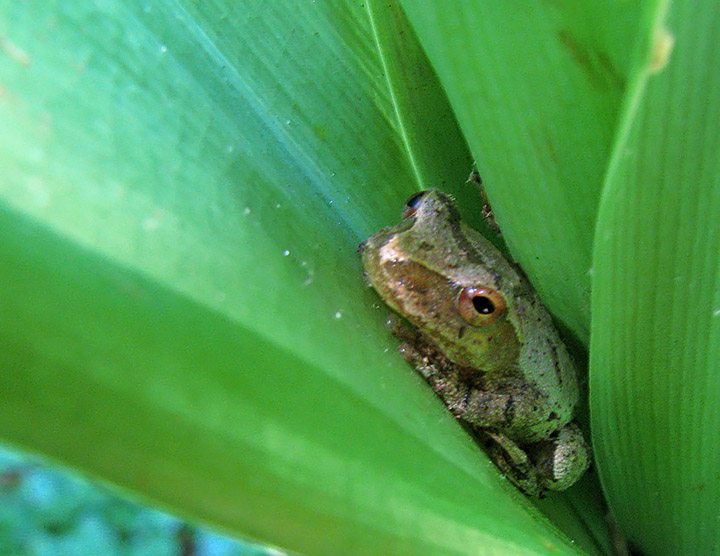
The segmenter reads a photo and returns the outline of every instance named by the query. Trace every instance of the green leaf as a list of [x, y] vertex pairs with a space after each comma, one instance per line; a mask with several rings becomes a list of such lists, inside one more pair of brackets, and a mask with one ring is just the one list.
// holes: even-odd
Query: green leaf
[[[375, 296], [363, 285], [355, 245], [380, 226], [396, 220], [402, 200], [423, 181], [460, 188], [470, 169], [462, 135], [407, 22], [394, 8], [353, 3], [275, 2], [260, 6], [168, 0], [131, 5], [115, 0], [67, 3], [30, 1], [5, 6], [0, 13], [0, 168], [0, 343], [1, 436], [13, 443], [47, 455], [177, 511], [230, 531], [310, 554], [360, 553], [365, 554], [574, 554], [580, 551], [504, 479], [396, 353]], [[562, 494], [541, 504], [588, 553], [607, 553], [607, 540], [594, 519], [588, 530]], [[597, 489], [586, 483], [588, 498], [597, 503]]]
[[590, 270], [594, 228], [600, 191], [615, 133], [619, 110], [631, 69], [631, 58], [639, 28], [640, 3], [595, 1], [542, 3], [473, 1], [452, 5], [426, 0], [411, 0], [403, 4], [447, 92], [479, 168], [500, 227], [514, 257], [518, 260], [553, 313], [587, 346], [589, 327]]
[[711, 554], [720, 548], [717, 512], [720, 501], [720, 429], [718, 365], [720, 358], [720, 113], [720, 76], [716, 70], [720, 52], [720, 5], [679, 0], [669, 4], [664, 31], [662, 10], [647, 10], [655, 29], [653, 45], [637, 59], [643, 77], [626, 104], [623, 126], [603, 193], [594, 258], [592, 343], [591, 348], [591, 405], [596, 459], [613, 513], [627, 536], [646, 554]]

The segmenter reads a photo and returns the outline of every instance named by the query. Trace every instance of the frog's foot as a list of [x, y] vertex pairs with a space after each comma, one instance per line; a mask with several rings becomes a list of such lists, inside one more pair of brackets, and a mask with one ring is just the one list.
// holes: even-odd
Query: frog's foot
[[528, 446], [527, 452], [536, 465], [540, 482], [545, 489], [561, 491], [566, 489], [576, 482], [584, 473], [590, 465], [591, 459], [589, 448], [582, 433], [575, 423], [572, 422], [556, 432], [550, 439]]
[[481, 188], [483, 184], [481, 176], [478, 171], [475, 163], [474, 163], [470, 173], [465, 183], [471, 183], [475, 184]]
[[494, 218], [493, 210], [488, 200], [483, 184], [482, 179], [475, 165], [474, 164], [466, 183], [472, 183], [477, 186], [481, 194], [483, 202], [482, 213], [483, 218], [488, 225], [496, 234], [501, 235], [502, 233]]
[[541, 483], [537, 469], [524, 450], [512, 440], [503, 434], [483, 430], [483, 435], [491, 439], [490, 444], [487, 449], [489, 455], [495, 464], [506, 477], [519, 489], [529, 497], [543, 497], [546, 489]]

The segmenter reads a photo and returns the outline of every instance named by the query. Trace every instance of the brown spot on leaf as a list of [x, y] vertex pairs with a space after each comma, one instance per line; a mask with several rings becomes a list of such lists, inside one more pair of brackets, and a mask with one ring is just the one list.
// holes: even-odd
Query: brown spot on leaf
[[625, 85], [625, 79], [614, 67], [611, 60], [607, 54], [580, 40], [568, 30], [559, 30], [557, 34], [559, 41], [568, 52], [576, 64], [581, 67], [593, 87], [603, 90], [610, 88], [623, 90]]

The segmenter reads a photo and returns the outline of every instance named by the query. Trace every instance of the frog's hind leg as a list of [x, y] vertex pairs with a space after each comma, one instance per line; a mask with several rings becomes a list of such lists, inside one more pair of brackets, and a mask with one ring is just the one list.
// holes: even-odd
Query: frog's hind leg
[[554, 433], [550, 439], [527, 446], [527, 452], [535, 463], [538, 473], [540, 482], [547, 490], [564, 490], [573, 484], [585, 473], [591, 462], [591, 457], [588, 446], [579, 427], [572, 421]]
[[524, 450], [512, 440], [503, 434], [489, 431], [482, 431], [481, 436], [489, 437], [490, 441], [487, 452], [495, 464], [508, 479], [518, 488], [527, 495], [531, 497], [543, 497], [546, 490], [541, 484], [537, 469]]

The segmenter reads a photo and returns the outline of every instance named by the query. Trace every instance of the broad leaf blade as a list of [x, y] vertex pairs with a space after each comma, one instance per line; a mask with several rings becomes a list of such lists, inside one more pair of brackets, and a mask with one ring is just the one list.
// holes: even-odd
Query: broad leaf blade
[[[720, 56], [717, 3], [669, 2], [665, 32], [660, 14], [655, 14], [655, 42], [640, 60], [647, 84], [643, 94], [642, 84], [627, 106], [625, 135], [619, 140], [603, 194], [594, 259], [591, 382], [594, 447], [608, 499], [618, 522], [632, 542], [648, 554], [710, 554], [720, 546], [716, 513], [720, 502], [719, 454], [720, 430], [718, 363], [720, 356], [720, 146], [720, 77], [715, 69]], [[676, 45], [666, 60], [672, 39]]]

